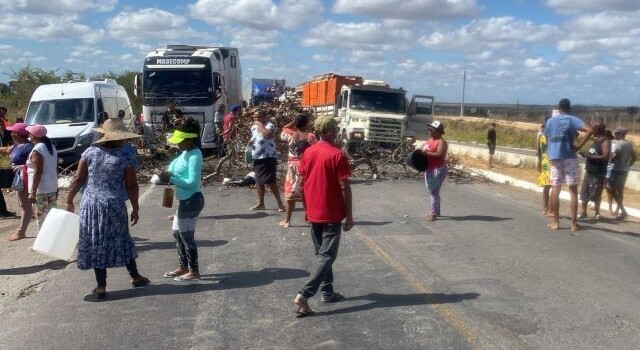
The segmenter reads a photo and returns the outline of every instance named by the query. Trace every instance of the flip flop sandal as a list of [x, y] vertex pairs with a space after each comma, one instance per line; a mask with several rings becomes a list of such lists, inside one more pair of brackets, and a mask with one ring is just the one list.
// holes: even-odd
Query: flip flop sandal
[[181, 282], [185, 282], [196, 281], [200, 280], [200, 277], [182, 275], [174, 278], [174, 281]]
[[174, 271], [170, 271], [165, 273], [164, 273], [163, 277], [166, 278], [174, 278], [182, 275], [185, 273], [178, 273]]
[[315, 310], [314, 312], [310, 307], [305, 308], [307, 309], [303, 309], [300, 306], [296, 312], [296, 318], [303, 318], [315, 314]]
[[147, 285], [150, 284], [150, 280], [148, 278], [144, 277], [143, 276], [140, 280], [132, 281], [131, 283], [133, 287], [142, 287]]

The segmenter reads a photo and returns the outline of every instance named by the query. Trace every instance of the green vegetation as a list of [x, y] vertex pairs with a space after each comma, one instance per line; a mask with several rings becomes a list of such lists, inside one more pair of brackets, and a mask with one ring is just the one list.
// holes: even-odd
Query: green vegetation
[[[86, 77], [84, 73], [76, 73], [67, 71], [60, 75], [51, 70], [47, 71], [37, 68], [32, 68], [28, 66], [16, 71], [10, 72], [11, 89], [6, 86], [0, 89], [0, 106], [5, 106], [8, 110], [8, 114], [12, 120], [17, 116], [24, 116], [31, 96], [38, 86], [45, 84], [61, 83], [76, 79], [84, 80]], [[133, 84], [134, 78], [137, 72], [125, 71], [120, 73], [108, 72], [104, 74], [93, 77], [90, 79], [98, 79], [107, 78], [114, 79], [125, 88], [132, 103], [133, 112], [137, 114], [141, 113], [141, 106], [140, 102], [133, 94]]]
[[[450, 140], [454, 140], [466, 142], [476, 142], [480, 144], [486, 144], [487, 140], [486, 135], [490, 122], [479, 122], [459, 120], [449, 120], [445, 122], [446, 132], [446, 138]], [[515, 128], [509, 128], [498, 124], [497, 131], [497, 142], [498, 146], [507, 147], [511, 147], [529, 149], [535, 149], [536, 145], [536, 132], [531, 130], [526, 130]]]

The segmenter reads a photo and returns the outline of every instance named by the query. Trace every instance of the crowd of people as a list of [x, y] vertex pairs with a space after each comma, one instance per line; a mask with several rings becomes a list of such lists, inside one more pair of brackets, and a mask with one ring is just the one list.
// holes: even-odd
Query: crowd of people
[[[227, 114], [223, 105], [215, 116], [227, 149], [237, 130], [233, 127], [239, 117], [253, 120], [250, 130], [249, 149], [255, 175], [257, 202], [250, 210], [264, 210], [267, 186], [275, 198], [279, 210], [285, 214], [279, 226], [289, 227], [296, 202], [302, 203], [314, 246], [315, 262], [308, 279], [295, 296], [293, 302], [298, 307], [297, 316], [302, 317], [314, 314], [307, 301], [320, 291], [322, 302], [333, 303], [345, 298], [334, 289], [332, 266], [337, 257], [341, 233], [354, 227], [350, 182], [351, 172], [346, 155], [336, 144], [338, 125], [333, 117], [319, 117], [312, 124], [309, 115], [301, 112], [278, 133], [270, 111], [259, 108], [244, 112], [235, 104]], [[93, 269], [97, 285], [91, 292], [100, 300], [107, 296], [107, 268], [127, 267], [133, 287], [143, 287], [151, 282], [140, 273], [136, 264], [137, 252], [129, 228], [139, 221], [139, 188], [136, 175], [137, 161], [135, 151], [128, 141], [141, 136], [127, 130], [122, 118], [105, 118], [105, 123], [95, 131], [101, 135], [82, 155], [66, 198], [65, 209], [75, 213], [75, 197], [82, 192], [79, 209], [80, 223], [77, 265], [80, 270]], [[571, 197], [571, 230], [574, 235], [579, 228], [577, 219], [586, 216], [588, 202], [596, 205], [596, 218], [600, 218], [599, 206], [604, 188], [608, 190], [617, 207], [614, 213], [620, 220], [627, 216], [623, 201], [625, 181], [630, 167], [635, 160], [631, 144], [625, 140], [626, 129], [617, 127], [608, 138], [604, 123], [590, 125], [571, 115], [570, 101], [562, 98], [555, 113], [544, 121], [537, 141], [539, 184], [543, 189], [543, 214], [551, 219], [548, 225], [551, 229], [559, 229], [559, 196], [562, 185], [568, 186]], [[180, 282], [200, 280], [196, 232], [197, 220], [206, 203], [201, 188], [203, 157], [199, 147], [200, 127], [193, 118], [185, 118], [170, 105], [164, 120], [173, 133], [168, 142], [177, 148], [177, 155], [165, 170], [157, 174], [160, 182], [174, 186], [179, 204], [175, 214], [170, 217], [178, 256], [176, 269], [165, 272], [163, 276]], [[0, 165], [1, 179], [15, 189], [22, 212], [21, 224], [10, 240], [23, 239], [32, 216], [42, 221], [50, 208], [57, 206], [57, 152], [43, 125], [1, 125], [11, 136], [11, 145], [0, 146], [0, 154], [10, 156], [10, 168]], [[424, 159], [424, 182], [430, 201], [425, 220], [431, 222], [441, 216], [441, 189], [448, 175], [447, 158], [448, 146], [442, 121], [434, 120], [426, 125], [428, 138], [419, 153]], [[277, 174], [277, 135], [287, 145], [288, 159], [282, 201]], [[580, 195], [582, 206], [578, 214], [578, 155], [587, 159]], [[487, 135], [491, 156], [496, 143], [495, 122]], [[0, 216], [16, 215], [8, 212], [2, 199], [0, 206]], [[126, 201], [131, 204], [131, 213], [127, 211]], [[585, 152], [582, 147], [590, 141], [590, 145]]]
[[[27, 229], [34, 216], [39, 226], [51, 208], [57, 207], [58, 186], [57, 159], [57, 151], [54, 144], [47, 136], [47, 130], [45, 126], [39, 124], [28, 126], [21, 122], [10, 125], [4, 121], [6, 109], [0, 108], [3, 112], [2, 119], [2, 144], [0, 148], [0, 157], [3, 163], [0, 170], [0, 188], [12, 188], [16, 194], [21, 211], [19, 228], [7, 238], [10, 242], [25, 238]], [[8, 211], [4, 197], [0, 190], [0, 217], [15, 217], [16, 213]]]
[[[559, 197], [562, 185], [568, 186], [570, 197], [571, 233], [576, 236], [579, 229], [578, 219], [586, 218], [589, 201], [594, 203], [595, 219], [601, 219], [600, 209], [602, 194], [605, 187], [616, 204], [616, 211], [612, 210], [611, 200], [608, 208], [614, 219], [625, 219], [628, 215], [623, 203], [625, 185], [629, 170], [636, 160], [630, 141], [625, 140], [627, 130], [623, 127], [618, 127], [608, 134], [604, 123], [598, 121], [591, 125], [570, 114], [572, 105], [568, 99], [562, 99], [550, 117], [546, 118], [537, 141], [538, 165], [539, 172], [538, 183], [543, 189], [543, 214], [551, 219], [548, 228], [559, 229]], [[578, 197], [579, 169], [578, 155], [586, 159], [586, 164], [580, 192]], [[578, 212], [578, 198], [581, 202], [580, 214]], [[585, 150], [581, 150], [588, 142], [592, 142]], [[578, 142], [579, 133], [583, 134]]]

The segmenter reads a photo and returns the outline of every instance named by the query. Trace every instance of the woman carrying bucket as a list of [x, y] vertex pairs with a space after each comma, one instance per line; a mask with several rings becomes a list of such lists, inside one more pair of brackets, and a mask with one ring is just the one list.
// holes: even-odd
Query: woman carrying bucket
[[126, 266], [131, 278], [132, 287], [141, 287], [150, 283], [149, 279], [140, 275], [136, 263], [137, 253], [129, 229], [127, 208], [125, 202], [129, 198], [132, 209], [130, 216], [132, 226], [138, 222], [138, 203], [139, 189], [136, 178], [136, 171], [131, 159], [125, 152], [122, 146], [126, 140], [138, 138], [139, 135], [129, 132], [121, 119], [111, 118], [106, 120], [102, 127], [94, 130], [104, 135], [83, 153], [69, 191], [66, 203], [66, 211], [74, 212], [75, 208], [73, 200], [80, 189], [84, 186], [80, 207], [80, 229], [77, 265], [80, 270], [94, 269], [97, 285], [92, 293], [99, 299], [104, 299], [106, 295], [107, 268]]

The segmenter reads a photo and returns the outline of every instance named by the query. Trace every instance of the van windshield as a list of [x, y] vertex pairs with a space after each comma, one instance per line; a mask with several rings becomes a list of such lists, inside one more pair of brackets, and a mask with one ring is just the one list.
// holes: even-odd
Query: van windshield
[[41, 101], [32, 101], [29, 105], [26, 120], [26, 124], [30, 125], [37, 124], [45, 125], [88, 122], [94, 122], [94, 99], [90, 98], [82, 98], [78, 99], [47, 100]]

